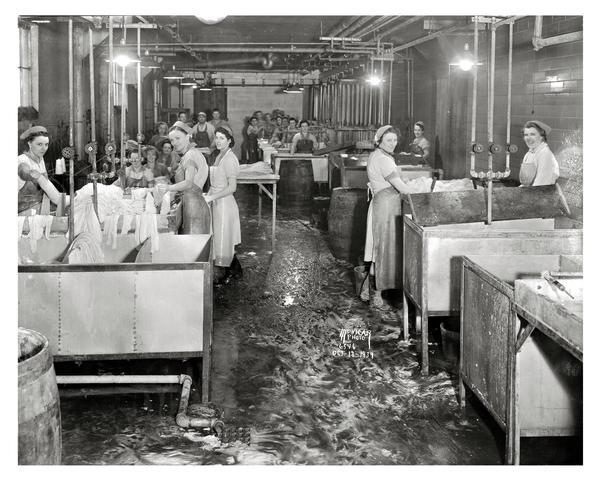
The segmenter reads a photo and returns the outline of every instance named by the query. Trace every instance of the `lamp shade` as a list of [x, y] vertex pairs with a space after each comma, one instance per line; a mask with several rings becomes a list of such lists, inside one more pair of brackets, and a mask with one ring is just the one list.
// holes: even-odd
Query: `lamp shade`
[[171, 70], [166, 71], [163, 76], [164, 79], [173, 80], [179, 80], [184, 78], [184, 75], [179, 72], [176, 70], [174, 65], [173, 65]]

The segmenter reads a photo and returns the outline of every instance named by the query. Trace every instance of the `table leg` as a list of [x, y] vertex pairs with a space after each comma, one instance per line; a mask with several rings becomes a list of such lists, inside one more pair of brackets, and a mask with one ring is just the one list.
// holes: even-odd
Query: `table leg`
[[276, 214], [277, 192], [277, 185], [275, 182], [273, 185], [272, 213], [272, 252], [274, 252], [275, 241], [276, 221]]
[[258, 189], [258, 222], [259, 226], [261, 222], [262, 202], [262, 194], [261, 189], [259, 184]]
[[408, 301], [406, 295], [403, 290], [403, 337], [405, 341], [408, 341], [409, 337], [409, 327], [408, 306]]
[[422, 354], [422, 362], [421, 371], [422, 375], [428, 375], [429, 373], [428, 345], [428, 313], [426, 309], [422, 309], [420, 317], [421, 317], [421, 326]]

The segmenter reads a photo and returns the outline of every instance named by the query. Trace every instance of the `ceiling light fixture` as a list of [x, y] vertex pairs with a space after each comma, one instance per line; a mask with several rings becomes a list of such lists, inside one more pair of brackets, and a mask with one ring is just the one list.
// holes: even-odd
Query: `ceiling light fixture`
[[181, 85], [184, 86], [192, 86], [196, 84], [196, 80], [194, 78], [187, 76], [183, 78], [182, 78], [180, 82]]
[[[218, 23], [224, 20], [228, 16], [218, 12], [210, 12], [209, 12], [199, 16], [196, 16], [197, 19], [206, 24], [211, 25]], [[201, 8], [206, 9], [206, 5]]]
[[184, 76], [179, 72], [175, 69], [175, 65], [172, 65], [172, 70], [167, 71], [163, 76], [164, 79], [171, 80], [180, 80], [184, 78]]
[[450, 63], [450, 65], [458, 66], [461, 70], [465, 71], [469, 71], [476, 65], [484, 65], [480, 62], [477, 62], [472, 53], [470, 52], [468, 43], [465, 43], [464, 48], [462, 55], [453, 62]]

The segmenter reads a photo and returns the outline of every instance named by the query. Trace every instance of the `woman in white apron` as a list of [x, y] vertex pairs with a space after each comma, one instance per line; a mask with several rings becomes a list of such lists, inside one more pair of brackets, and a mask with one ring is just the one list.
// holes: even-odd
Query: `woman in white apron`
[[547, 136], [550, 132], [551, 128], [543, 122], [536, 120], [532, 120], [525, 123], [523, 130], [523, 138], [529, 150], [525, 155], [522, 163], [519, 175], [519, 180], [523, 186], [532, 186], [551, 185], [555, 183], [559, 176], [559, 168], [557, 160], [551, 151], [547, 143]]
[[204, 199], [211, 205], [212, 213], [213, 245], [213, 255], [215, 270], [215, 278], [217, 283], [225, 282], [231, 277], [242, 277], [242, 268], [235, 254], [235, 246], [241, 243], [241, 232], [238, 205], [233, 195], [237, 187], [237, 177], [239, 173], [239, 163], [238, 159], [231, 149], [235, 142], [231, 131], [224, 127], [218, 127], [215, 133], [215, 145], [219, 152], [213, 166], [209, 168], [210, 188]]
[[398, 142], [398, 135], [395, 129], [389, 125], [385, 125], [377, 130], [374, 141], [376, 148], [370, 155], [367, 162], [367, 173], [369, 181], [369, 190], [373, 193], [373, 198], [369, 205], [367, 221], [367, 229], [365, 245], [365, 262], [371, 262], [370, 273], [375, 278], [375, 290], [371, 299], [372, 305], [382, 309], [385, 305], [381, 296], [381, 291], [401, 287], [401, 273], [398, 268], [398, 258], [403, 254], [396, 237], [396, 219], [400, 212], [401, 203], [399, 193], [409, 193], [413, 191], [401, 180], [392, 154]]

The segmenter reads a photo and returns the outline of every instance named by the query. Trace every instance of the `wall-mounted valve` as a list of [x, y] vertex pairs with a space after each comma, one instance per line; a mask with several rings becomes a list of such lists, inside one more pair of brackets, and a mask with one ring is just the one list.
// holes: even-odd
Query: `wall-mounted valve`
[[116, 147], [114, 143], [110, 142], [107, 142], [105, 146], [105, 151], [106, 155], [111, 155], [115, 153], [116, 151]]
[[517, 145], [511, 144], [507, 144], [506, 148], [509, 153], [513, 154], [517, 152], [518, 150], [518, 149]]
[[97, 153], [97, 146], [96, 142], [90, 142], [86, 144], [84, 148], [85, 153], [91, 156], [92, 155], [96, 155]]
[[64, 147], [62, 150], [62, 157], [66, 159], [67, 160], [71, 160], [69, 159], [74, 158], [75, 153], [73, 147], [67, 146], [69, 147]]
[[484, 148], [483, 149], [483, 145], [477, 143], [473, 143], [471, 148], [474, 153], [482, 153]]
[[494, 143], [491, 143], [489, 146], [489, 152], [492, 154], [496, 154], [500, 152], [501, 148], [498, 144]]

